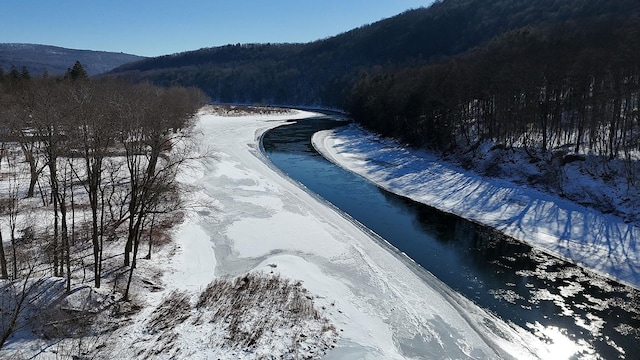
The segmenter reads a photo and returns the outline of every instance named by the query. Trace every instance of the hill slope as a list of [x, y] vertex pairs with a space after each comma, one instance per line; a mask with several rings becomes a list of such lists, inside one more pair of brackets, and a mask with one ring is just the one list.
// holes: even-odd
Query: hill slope
[[14, 65], [20, 70], [23, 65], [27, 67], [30, 73], [35, 75], [40, 74], [46, 69], [50, 74], [59, 75], [63, 75], [76, 61], [80, 61], [87, 72], [90, 76], [104, 73], [126, 63], [143, 59], [143, 57], [129, 54], [99, 51], [81, 50], [70, 49], [52, 46], [31, 44], [3, 43], [0, 46], [0, 65], [6, 72]]
[[282, 104], [341, 106], [360, 72], [428, 64], [483, 46], [506, 32], [528, 27], [545, 27], [569, 21], [580, 21], [606, 15], [618, 15], [631, 13], [630, 9], [638, 7], [635, 0], [543, 0], [534, 2], [522, 0], [488, 2], [479, 0], [443, 0], [425, 8], [410, 10], [396, 16], [325, 39], [305, 44], [263, 44], [231, 45], [148, 59], [114, 69], [114, 74], [141, 80], [150, 80], [160, 85], [178, 84], [199, 86], [215, 100], [223, 102], [264, 102]]

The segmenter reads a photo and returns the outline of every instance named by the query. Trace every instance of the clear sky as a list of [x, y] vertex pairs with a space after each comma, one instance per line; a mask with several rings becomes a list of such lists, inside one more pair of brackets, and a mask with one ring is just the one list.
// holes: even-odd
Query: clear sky
[[122, 52], [146, 56], [155, 56], [208, 47], [239, 43], [307, 42], [335, 35], [345, 31], [395, 15], [409, 9], [431, 5], [432, 0], [182, 0], [2, 0], [0, 4], [0, 43], [32, 43], [59, 46], [69, 48]]

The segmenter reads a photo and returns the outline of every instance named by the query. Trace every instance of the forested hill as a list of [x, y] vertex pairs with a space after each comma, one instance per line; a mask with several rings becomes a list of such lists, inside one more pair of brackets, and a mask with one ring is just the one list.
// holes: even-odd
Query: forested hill
[[162, 85], [174, 84], [193, 85], [201, 88], [217, 101], [232, 102], [319, 105], [341, 107], [353, 84], [361, 72], [395, 69], [432, 63], [485, 45], [498, 36], [508, 31], [529, 27], [539, 28], [570, 21], [586, 21], [604, 16], [626, 16], [639, 6], [637, 0], [540, 0], [536, 1], [522, 0], [496, 1], [474, 0], [446, 0], [434, 3], [431, 7], [410, 10], [396, 16], [329, 38], [305, 44], [238, 44], [200, 50], [148, 59], [120, 67], [112, 73], [141, 80], [149, 80]]
[[143, 57], [129, 54], [111, 52], [84, 50], [78, 50], [46, 45], [11, 43], [0, 43], [0, 66], [4, 72], [9, 72], [14, 65], [20, 72], [24, 66], [33, 75], [40, 75], [46, 70], [49, 74], [56, 75], [64, 75], [69, 66], [79, 61], [90, 76], [104, 73], [126, 63], [143, 59]]
[[415, 146], [426, 146], [441, 150], [470, 146], [488, 140], [503, 144], [525, 144], [544, 153], [555, 146], [572, 144], [575, 153], [587, 148], [613, 158], [624, 152], [640, 150], [637, 136], [640, 69], [640, 2], [558, 1], [554, 3], [583, 4], [583, 9], [602, 3], [602, 12], [586, 11], [584, 17], [570, 17], [562, 21], [545, 22], [537, 26], [520, 27], [498, 34], [488, 42], [469, 51], [417, 66], [388, 67], [381, 71], [364, 73], [350, 90], [346, 107], [357, 121], [388, 136], [398, 137]]
[[[559, 17], [533, 25], [518, 27], [498, 34], [488, 41], [467, 51], [416, 66], [390, 66], [378, 71], [365, 72], [350, 90], [346, 108], [356, 121], [374, 131], [418, 147], [427, 147], [481, 174], [515, 180], [635, 222], [640, 221], [637, 212], [640, 200], [640, 1], [555, 1], [556, 4], [590, 10], [578, 17]], [[532, 1], [531, 6], [537, 6], [543, 1]]]

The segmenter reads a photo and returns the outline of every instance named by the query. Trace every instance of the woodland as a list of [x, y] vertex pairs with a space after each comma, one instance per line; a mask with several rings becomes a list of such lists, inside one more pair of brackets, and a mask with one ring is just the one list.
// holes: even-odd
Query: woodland
[[[215, 101], [222, 102], [316, 106], [343, 109], [359, 124], [381, 135], [397, 139], [406, 145], [428, 149], [486, 175], [501, 176], [499, 162], [489, 170], [473, 168], [478, 156], [483, 156], [487, 149], [525, 153], [517, 159], [539, 164], [541, 175], [524, 181], [562, 195], [563, 165], [573, 162], [590, 163], [583, 170], [602, 180], [624, 178], [628, 189], [636, 188], [640, 171], [638, 163], [640, 142], [638, 113], [640, 90], [640, 2], [628, 0], [561, 0], [523, 1], [444, 0], [332, 37], [305, 44], [239, 44], [175, 54], [128, 64], [114, 70], [113, 75], [165, 85], [178, 84], [199, 87]], [[616, 210], [592, 203], [588, 204], [607, 212]]]
[[[363, 73], [350, 90], [345, 107], [355, 120], [367, 128], [385, 136], [393, 137], [410, 146], [429, 149], [467, 168], [488, 176], [513, 178], [513, 162], [525, 165], [534, 163], [538, 171], [519, 181], [605, 212], [621, 215], [629, 221], [638, 221], [637, 215], [623, 215], [612, 199], [615, 195], [601, 195], [596, 199], [587, 199], [584, 192], [576, 191], [567, 166], [572, 163], [574, 168], [618, 192], [625, 201], [635, 202], [640, 174], [640, 127], [638, 110], [640, 103], [640, 14], [637, 10], [629, 15], [607, 13], [581, 19], [574, 19], [538, 27], [529, 26], [503, 33], [482, 46], [464, 53], [421, 66]], [[479, 163], [489, 156], [495, 160], [488, 166], [478, 167]]]
[[[146, 257], [151, 259], [153, 239], [160, 239], [163, 232], [179, 214], [182, 204], [175, 179], [178, 170], [189, 158], [189, 146], [193, 116], [206, 99], [199, 90], [178, 87], [164, 88], [112, 79], [89, 79], [81, 64], [77, 61], [64, 77], [32, 76], [26, 70], [18, 71], [15, 67], [0, 76], [0, 135], [1, 149], [0, 168], [3, 196], [0, 200], [0, 237], [9, 235], [8, 246], [0, 246], [0, 279], [8, 280], [2, 282], [2, 307], [0, 348], [10, 336], [25, 324], [24, 312], [37, 301], [54, 300], [52, 279], [62, 279], [66, 293], [86, 282], [91, 282], [95, 290], [104, 286], [103, 280], [108, 279], [115, 298], [128, 300], [136, 262], [142, 256], [140, 246], [144, 240]], [[111, 255], [114, 247], [124, 254], [122, 263], [115, 262]]]

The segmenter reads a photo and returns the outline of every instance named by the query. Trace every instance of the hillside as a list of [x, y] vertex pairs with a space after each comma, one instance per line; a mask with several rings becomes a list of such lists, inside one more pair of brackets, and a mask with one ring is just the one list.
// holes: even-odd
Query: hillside
[[607, 15], [619, 16], [630, 13], [639, 6], [632, 0], [613, 0], [599, 1], [587, 0], [539, 1], [533, 2], [522, 0], [510, 1], [446, 0], [437, 2], [430, 7], [410, 10], [396, 16], [328, 38], [304, 44], [237, 44], [148, 59], [117, 68], [111, 73], [139, 80], [149, 80], [160, 85], [177, 84], [201, 87], [214, 100], [222, 102], [267, 103], [342, 107], [352, 85], [361, 73], [429, 64], [486, 45], [493, 39], [506, 32], [529, 27], [545, 27], [570, 21], [581, 21]]
[[[619, 2], [616, 7], [603, 7], [587, 16], [510, 30], [494, 38], [485, 45], [442, 60], [421, 65], [389, 68], [361, 76], [351, 90], [346, 106], [355, 121], [377, 133], [398, 139], [409, 146], [426, 148], [476, 173], [495, 178], [517, 178], [518, 182], [598, 210], [607, 214], [614, 214], [637, 224], [638, 184], [640, 174], [638, 105], [640, 96], [640, 3]], [[598, 2], [582, 1], [595, 7]]]
[[[640, 128], [638, 120], [640, 97], [640, 3], [634, 0], [566, 0], [514, 1], [442, 0], [427, 8], [416, 9], [333, 37], [305, 44], [268, 44], [232, 45], [146, 60], [118, 68], [112, 73], [162, 85], [177, 84], [201, 87], [215, 101], [337, 107], [347, 110], [355, 121], [381, 135], [398, 139], [411, 146], [429, 149], [481, 174], [496, 177], [511, 177], [509, 163], [523, 169], [535, 168], [533, 172], [524, 174], [520, 182], [608, 213], [619, 213], [621, 207], [608, 196], [575, 186], [571, 170], [589, 174], [597, 182], [605, 182], [632, 194], [637, 192], [640, 175]], [[635, 196], [629, 195], [626, 203], [634, 203]]]
[[14, 64], [19, 70], [25, 65], [31, 74], [40, 75], [46, 69], [48, 73], [55, 75], [64, 75], [68, 68], [72, 66], [76, 61], [80, 61], [87, 72], [90, 76], [101, 74], [111, 70], [126, 63], [143, 59], [143, 57], [129, 54], [109, 52], [84, 50], [77, 50], [45, 45], [8, 43], [0, 43], [0, 67], [8, 72]]

